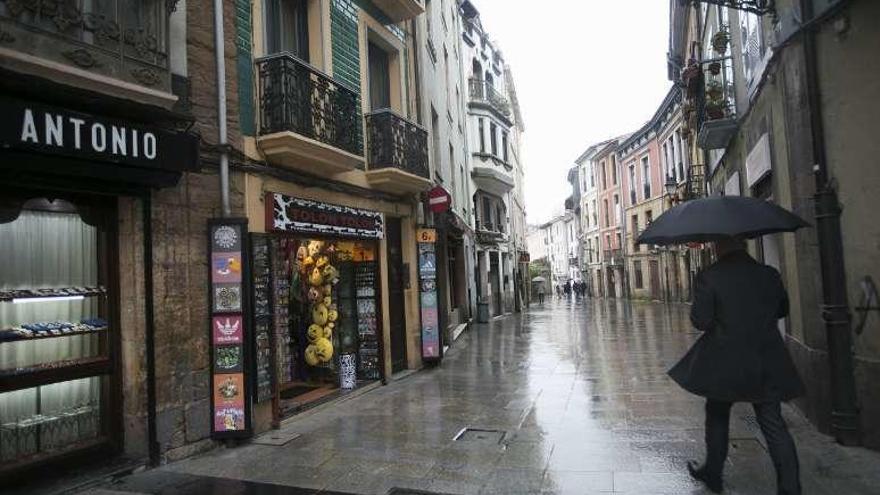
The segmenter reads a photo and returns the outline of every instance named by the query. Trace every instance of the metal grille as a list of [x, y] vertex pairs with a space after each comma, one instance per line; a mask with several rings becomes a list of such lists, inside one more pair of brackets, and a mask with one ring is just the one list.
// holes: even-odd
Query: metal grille
[[428, 162], [428, 132], [420, 126], [403, 118], [390, 110], [381, 110], [366, 115], [366, 121], [368, 152], [367, 158], [369, 169], [396, 168], [401, 170], [426, 179], [430, 178]]
[[344, 150], [357, 155], [363, 155], [363, 150], [359, 126], [360, 116], [357, 92], [342, 85], [308, 64], [287, 53], [263, 58], [257, 61], [260, 95], [260, 134], [290, 131]]

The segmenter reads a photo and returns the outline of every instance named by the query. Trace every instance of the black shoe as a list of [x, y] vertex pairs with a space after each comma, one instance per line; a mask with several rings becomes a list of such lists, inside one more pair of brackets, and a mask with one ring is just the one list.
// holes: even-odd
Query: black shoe
[[708, 489], [714, 493], [722, 494], [723, 486], [721, 476], [713, 476], [706, 472], [705, 467], [699, 468], [695, 461], [689, 461], [687, 464], [687, 468], [691, 477], [705, 484]]

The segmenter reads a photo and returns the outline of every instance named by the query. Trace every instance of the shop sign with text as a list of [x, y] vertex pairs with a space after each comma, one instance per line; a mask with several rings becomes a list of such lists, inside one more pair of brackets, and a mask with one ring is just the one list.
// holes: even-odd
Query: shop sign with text
[[106, 118], [33, 102], [0, 97], [0, 148], [5, 149], [29, 151], [78, 159], [116, 163], [135, 167], [163, 169], [173, 171], [195, 170], [198, 166], [198, 141], [196, 137], [183, 132], [173, 132], [136, 123]]
[[366, 210], [291, 197], [278, 193], [269, 193], [267, 203], [269, 224], [272, 230], [339, 237], [382, 239], [384, 235], [384, 218], [382, 213]]

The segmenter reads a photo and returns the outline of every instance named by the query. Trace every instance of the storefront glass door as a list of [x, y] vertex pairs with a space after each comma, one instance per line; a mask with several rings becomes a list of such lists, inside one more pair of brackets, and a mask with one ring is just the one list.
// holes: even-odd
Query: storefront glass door
[[0, 251], [5, 256], [0, 266], [0, 473], [82, 448], [109, 442], [113, 436], [109, 420], [112, 360], [115, 339], [110, 321], [106, 271], [108, 266], [107, 237], [101, 229], [84, 221], [73, 204], [60, 200], [37, 199], [26, 202], [15, 220], [0, 225]]

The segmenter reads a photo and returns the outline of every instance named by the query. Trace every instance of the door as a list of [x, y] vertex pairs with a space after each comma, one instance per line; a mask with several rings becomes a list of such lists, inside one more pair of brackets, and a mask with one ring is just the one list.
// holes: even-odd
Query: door
[[371, 41], [368, 45], [369, 76], [370, 106], [373, 111], [384, 108], [390, 108], [390, 91], [389, 56], [387, 52], [379, 47]]
[[388, 217], [386, 227], [389, 297], [390, 341], [392, 365], [392, 372], [400, 371], [406, 368], [406, 321], [404, 303], [404, 291], [407, 274], [404, 269], [403, 262], [401, 231], [401, 222], [399, 218]]
[[269, 54], [283, 52], [289, 52], [303, 61], [309, 62], [309, 46], [307, 0], [269, 0], [266, 5], [267, 9], [266, 16], [266, 31], [267, 50]]
[[493, 316], [501, 315], [502, 291], [499, 279], [499, 272], [500, 268], [499, 263], [500, 253], [490, 253], [490, 261], [489, 280], [491, 287], [493, 310]]
[[652, 299], [656, 300], [660, 300], [662, 296], [661, 295], [660, 281], [659, 270], [659, 262], [656, 260], [650, 260], [649, 263], [650, 276], [650, 280], [651, 288], [650, 286], [651, 295]]

